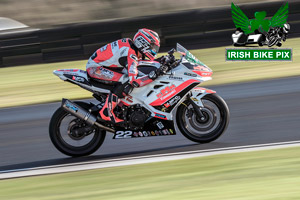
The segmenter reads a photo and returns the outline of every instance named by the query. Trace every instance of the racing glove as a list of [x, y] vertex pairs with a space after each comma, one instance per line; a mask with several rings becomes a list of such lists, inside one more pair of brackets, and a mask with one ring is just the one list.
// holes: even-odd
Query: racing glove
[[158, 67], [158, 69], [151, 71], [148, 75], [149, 78], [153, 80], [157, 78], [159, 75], [163, 74], [160, 67], [159, 69]]
[[168, 69], [168, 67], [166, 66], [161, 66], [161, 67], [155, 70], [151, 71], [148, 75], [149, 78], [153, 80], [157, 78], [157, 77], [166, 73]]

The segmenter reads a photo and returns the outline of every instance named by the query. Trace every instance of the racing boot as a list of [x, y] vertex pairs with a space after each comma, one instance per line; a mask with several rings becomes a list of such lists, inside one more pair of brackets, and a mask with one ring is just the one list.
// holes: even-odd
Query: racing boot
[[124, 120], [120, 119], [116, 117], [113, 111], [116, 106], [117, 106], [118, 102], [118, 96], [112, 93], [110, 93], [107, 98], [105, 104], [101, 110], [100, 109], [99, 115], [100, 113], [100, 118], [105, 121], [110, 121], [114, 123], [115, 124], [120, 124], [120, 125], [124, 123]]

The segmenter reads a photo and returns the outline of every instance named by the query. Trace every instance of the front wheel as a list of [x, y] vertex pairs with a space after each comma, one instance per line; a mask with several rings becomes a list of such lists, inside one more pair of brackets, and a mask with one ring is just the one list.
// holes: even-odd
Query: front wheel
[[[56, 111], [53, 115], [50, 122], [49, 128], [49, 132], [50, 138], [55, 147], [61, 152], [69, 156], [75, 157], [88, 155], [93, 153], [101, 146], [104, 141], [106, 135], [106, 131], [101, 130], [97, 127], [91, 126], [82, 120], [75, 117], [70, 114], [61, 107], [56, 110]], [[82, 102], [75, 102], [80, 106], [86, 109], [89, 109], [90, 105], [86, 103]]]
[[229, 110], [227, 105], [225, 101], [221, 97], [216, 94], [208, 94], [202, 98], [203, 106], [205, 107], [201, 108], [204, 118], [200, 119], [197, 116], [195, 111], [189, 100], [187, 100], [180, 105], [177, 111], [176, 118], [177, 124], [179, 129], [184, 136], [189, 139], [195, 142], [202, 143], [207, 143], [215, 140], [223, 134], [227, 127], [229, 123]]

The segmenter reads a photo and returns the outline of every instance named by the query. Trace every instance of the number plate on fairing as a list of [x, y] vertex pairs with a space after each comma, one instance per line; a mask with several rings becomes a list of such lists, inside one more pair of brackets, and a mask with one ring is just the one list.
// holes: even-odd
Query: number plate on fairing
[[172, 121], [164, 120], [160, 120], [156, 118], [153, 118], [146, 122], [143, 130], [136, 130], [120, 129], [122, 128], [117, 129], [115, 135], [114, 133], [113, 139], [124, 139], [135, 138], [144, 137], [161, 136], [172, 135], [176, 135], [174, 125]]

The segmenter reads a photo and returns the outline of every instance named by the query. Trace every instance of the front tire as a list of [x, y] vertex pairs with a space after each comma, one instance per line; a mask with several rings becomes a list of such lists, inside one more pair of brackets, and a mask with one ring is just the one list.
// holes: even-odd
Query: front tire
[[205, 120], [201, 120], [197, 118], [196, 114], [193, 107], [190, 102], [190, 100], [187, 100], [180, 105], [177, 111], [176, 118], [177, 124], [179, 129], [184, 136], [192, 141], [200, 143], [208, 143], [217, 139], [223, 134], [227, 127], [229, 123], [229, 110], [227, 105], [225, 101], [221, 97], [216, 94], [208, 94], [202, 98], [203, 105], [202, 112], [205, 116]]
[[[77, 133], [73, 130], [83, 127], [91, 127], [83, 121], [73, 116], [66, 111], [61, 107], [56, 110], [51, 119], [49, 126], [49, 135], [52, 142], [57, 149], [64, 154], [69, 156], [76, 157], [89, 155], [95, 152], [103, 143], [106, 135], [106, 131], [101, 130], [97, 127], [92, 127], [90, 131], [74, 134]], [[89, 109], [90, 105], [86, 103], [82, 102], [74, 102], [83, 108]]]

